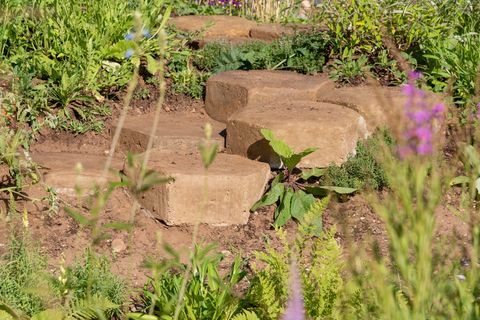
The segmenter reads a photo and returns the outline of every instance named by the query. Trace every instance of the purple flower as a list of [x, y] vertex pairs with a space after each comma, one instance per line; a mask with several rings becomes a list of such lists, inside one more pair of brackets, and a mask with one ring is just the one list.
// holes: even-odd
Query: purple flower
[[430, 155], [433, 151], [433, 143], [435, 123], [442, 120], [444, 114], [446, 109], [445, 105], [441, 104], [430, 106], [426, 98], [426, 92], [416, 87], [416, 81], [422, 77], [421, 73], [414, 71], [409, 74], [409, 83], [403, 88], [403, 92], [407, 97], [407, 101], [405, 105], [405, 115], [409, 122], [403, 134], [403, 145], [399, 146], [398, 153], [402, 159], [411, 154], [424, 155]]
[[294, 260], [291, 265], [290, 276], [290, 296], [287, 302], [287, 307], [283, 316], [282, 320], [305, 320], [305, 312], [303, 300], [302, 289], [301, 285], [299, 271]]
[[126, 59], [130, 59], [133, 55], [134, 54], [134, 50], [130, 48], [131, 49], [128, 49], [125, 53], [125, 57]]

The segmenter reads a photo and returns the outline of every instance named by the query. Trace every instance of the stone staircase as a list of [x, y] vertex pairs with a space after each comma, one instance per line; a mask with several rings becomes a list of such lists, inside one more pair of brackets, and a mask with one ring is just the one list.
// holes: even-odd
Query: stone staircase
[[[197, 147], [202, 138], [205, 120], [186, 113], [162, 114], [154, 141], [153, 152], [148, 167], [175, 180], [165, 185], [158, 185], [145, 193], [138, 199], [142, 206], [169, 225], [192, 224], [198, 222], [216, 225], [244, 224], [248, 222], [250, 207], [262, 196], [270, 177], [270, 168], [279, 168], [280, 161], [260, 133], [260, 129], [267, 128], [297, 151], [310, 147], [318, 147], [317, 151], [306, 157], [298, 166], [307, 168], [327, 166], [332, 163], [341, 164], [354, 152], [358, 140], [365, 138], [380, 126], [398, 125], [405, 99], [399, 88], [376, 87], [370, 86], [337, 88], [325, 74], [315, 76], [301, 75], [294, 72], [264, 71], [229, 71], [212, 76], [207, 82], [205, 108], [214, 130], [212, 139], [218, 143], [220, 152], [207, 174], [203, 168]], [[34, 153], [34, 160], [46, 168], [44, 180], [64, 195], [74, 196], [76, 183], [83, 187], [104, 182], [101, 175], [106, 156], [68, 153]], [[293, 31], [293, 27], [262, 25], [236, 17], [207, 17], [189, 16], [170, 19], [170, 23], [185, 31], [197, 31], [210, 24], [203, 39], [234, 38], [270, 40]], [[121, 133], [119, 151], [145, 152], [154, 118], [152, 114], [129, 116]], [[112, 166], [117, 172], [123, 168], [123, 158], [115, 158]], [[432, 102], [438, 102], [442, 98], [433, 94], [428, 97]], [[82, 163], [82, 171], [75, 170], [76, 163]]]

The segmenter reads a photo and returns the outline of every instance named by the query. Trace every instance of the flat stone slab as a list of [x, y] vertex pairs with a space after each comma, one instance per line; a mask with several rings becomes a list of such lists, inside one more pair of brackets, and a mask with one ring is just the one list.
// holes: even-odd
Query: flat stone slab
[[249, 218], [251, 206], [262, 196], [270, 176], [270, 170], [266, 164], [249, 160], [239, 156], [219, 153], [206, 174], [198, 153], [191, 154], [177, 153], [166, 153], [157, 151], [152, 154], [149, 168], [154, 170], [165, 176], [173, 177], [174, 181], [163, 185], [157, 185], [141, 195], [139, 202], [159, 219], [170, 225], [193, 224], [197, 222], [214, 225], [227, 225], [246, 224]]
[[[114, 158], [112, 162], [112, 171], [106, 177], [102, 176], [104, 167], [107, 157], [102, 155], [77, 154], [72, 152], [66, 153], [58, 153], [51, 152], [47, 153], [37, 153], [32, 155], [33, 160], [42, 167], [41, 171], [44, 182], [55, 189], [58, 193], [63, 195], [73, 197], [77, 196], [76, 187], [80, 188], [83, 192], [83, 195], [88, 195], [94, 186], [103, 184], [109, 181], [119, 181], [119, 177], [115, 173], [121, 171], [123, 164], [123, 159]], [[81, 170], [77, 170], [80, 164]]]
[[[332, 90], [320, 90], [318, 93], [317, 101], [322, 102], [326, 102], [345, 106], [354, 110], [363, 116], [367, 123], [368, 131], [373, 132], [376, 128], [384, 126], [394, 127], [402, 124], [400, 120], [402, 119], [405, 105], [408, 99], [400, 87], [358, 86], [360, 87], [346, 87], [336, 88]], [[426, 97], [427, 104], [435, 104], [445, 102], [442, 96], [431, 92], [427, 92]]]
[[296, 30], [292, 27], [288, 27], [284, 25], [277, 23], [262, 23], [264, 24], [259, 24], [253, 27], [250, 31], [250, 37], [260, 40], [265, 41], [272, 41], [281, 37], [294, 34]]
[[222, 15], [218, 16], [182, 16], [171, 18], [168, 23], [185, 32], [197, 32], [205, 29], [204, 38], [212, 37], [249, 37], [250, 29], [256, 25], [255, 22], [236, 16], [225, 16]]
[[319, 91], [327, 90], [336, 86], [326, 75], [310, 76], [288, 71], [273, 71], [257, 70], [255, 71], [229, 71], [221, 73], [211, 77], [207, 82], [206, 93], [206, 110], [210, 117], [221, 122], [227, 122], [230, 117], [237, 112], [248, 106], [261, 106], [276, 101], [297, 101], [301, 100], [316, 101]]
[[275, 168], [280, 167], [280, 161], [260, 132], [260, 129], [265, 128], [273, 131], [275, 137], [284, 141], [298, 153], [309, 147], [318, 147], [317, 151], [304, 158], [300, 163], [299, 167], [307, 168], [318, 167], [325, 167], [333, 163], [340, 164], [344, 162], [350, 154], [354, 154], [358, 140], [368, 136], [365, 120], [362, 116], [353, 110], [343, 106], [326, 103], [322, 103], [307, 101], [285, 101], [266, 105], [256, 108], [246, 108], [232, 116], [227, 124], [227, 151], [231, 153], [268, 163]]
[[[204, 137], [204, 125], [208, 122], [212, 124], [213, 130], [213, 134], [212, 139], [217, 142], [220, 150], [224, 150], [225, 141], [224, 136], [225, 125], [211, 119], [205, 119], [194, 115], [186, 114], [162, 114], [159, 121], [158, 126], [157, 133], [154, 140], [153, 148], [161, 150], [174, 151], [196, 152], [199, 143]], [[122, 148], [132, 152], [140, 153], [145, 151], [147, 146], [151, 130], [154, 120], [154, 114], [145, 114], [143, 115], [127, 117], [121, 134], [120, 141]]]

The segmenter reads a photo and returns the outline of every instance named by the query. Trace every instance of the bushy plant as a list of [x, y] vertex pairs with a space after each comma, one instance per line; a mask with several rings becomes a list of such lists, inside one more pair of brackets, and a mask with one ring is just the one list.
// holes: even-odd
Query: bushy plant
[[342, 269], [341, 249], [334, 237], [335, 230], [331, 229], [323, 232], [317, 237], [312, 237], [312, 228], [317, 228], [317, 224], [311, 224], [312, 219], [316, 220], [321, 217], [328, 203], [328, 197], [321, 201], [317, 201], [306, 214], [307, 220], [299, 227], [299, 231], [293, 243], [289, 241], [286, 231], [277, 230], [277, 237], [281, 244], [281, 249], [274, 249], [268, 242], [265, 252], [257, 252], [255, 261], [259, 264], [254, 266], [254, 275], [243, 303], [248, 310], [254, 312], [261, 319], [279, 319], [285, 307], [288, 297], [288, 278], [292, 258], [296, 260], [300, 271], [301, 285], [303, 289], [304, 302], [307, 316], [313, 319], [329, 319], [334, 317], [343, 282], [341, 275]]
[[393, 148], [393, 139], [387, 130], [380, 130], [366, 140], [362, 140], [357, 143], [356, 151], [354, 155], [349, 156], [346, 162], [339, 166], [333, 165], [327, 167], [323, 176], [321, 179], [324, 183], [341, 187], [347, 187], [359, 189], [367, 189], [376, 190], [388, 187], [388, 179], [386, 174], [379, 159], [383, 144]]
[[[31, 316], [43, 310], [44, 306], [43, 300], [32, 291], [32, 285], [36, 284], [40, 287], [42, 283], [45, 284], [45, 279], [42, 274], [46, 270], [47, 264], [46, 259], [40, 254], [36, 248], [32, 248], [30, 243], [26, 239], [21, 236], [12, 236], [8, 248], [8, 252], [0, 259], [0, 304], [5, 304], [16, 310], [20, 310], [26, 314]], [[2, 315], [0, 310], [0, 316]]]
[[[280, 172], [272, 181], [270, 188], [261, 199], [254, 204], [250, 211], [254, 211], [261, 207], [276, 204], [274, 216], [274, 225], [280, 227], [284, 225], [291, 219], [295, 219], [296, 221], [303, 222], [306, 214], [311, 206], [315, 201], [314, 195], [319, 196], [325, 196], [331, 191], [341, 194], [349, 194], [355, 192], [357, 189], [334, 186], [326, 186], [306, 183], [300, 180], [306, 181], [312, 177], [319, 177], [323, 175], [323, 170], [314, 169], [303, 172], [299, 175], [297, 166], [303, 158], [316, 151], [316, 148], [308, 148], [300, 152], [296, 153], [282, 140], [275, 138], [273, 132], [267, 129], [261, 129], [261, 133], [268, 142], [271, 148], [280, 159], [282, 166], [284, 166], [284, 172]], [[316, 222], [321, 224], [321, 220]]]
[[329, 40], [328, 36], [320, 32], [311, 31], [281, 38], [269, 44], [258, 42], [248, 43], [237, 46], [233, 46], [222, 43], [209, 44], [200, 52], [200, 56], [195, 62], [200, 69], [211, 72], [218, 72], [228, 70], [282, 69], [293, 70], [303, 73], [312, 73], [321, 72], [328, 59], [329, 51]]
[[[242, 269], [242, 262], [239, 258], [235, 259], [227, 275], [220, 275], [219, 264], [223, 258], [221, 254], [217, 254], [212, 251], [213, 246], [196, 246], [191, 257], [191, 273], [185, 273], [186, 265], [181, 263], [178, 256], [158, 262], [150, 261], [147, 265], [152, 269], [154, 276], [148, 283], [143, 291], [142, 305], [143, 311], [129, 314], [129, 319], [143, 319], [149, 315], [153, 316], [157, 319], [169, 318], [182, 319], [233, 319], [235, 315], [242, 313], [239, 303], [239, 299], [234, 293], [234, 289], [246, 274]], [[176, 254], [171, 247], [168, 251]], [[182, 291], [184, 280], [187, 284]]]

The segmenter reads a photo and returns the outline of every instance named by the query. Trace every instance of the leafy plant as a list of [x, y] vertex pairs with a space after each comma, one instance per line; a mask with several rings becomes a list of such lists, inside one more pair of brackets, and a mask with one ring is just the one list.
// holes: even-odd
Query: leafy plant
[[299, 180], [305, 178], [308, 180], [311, 176], [319, 176], [324, 173], [321, 171], [311, 171], [299, 177], [294, 174], [294, 170], [298, 170], [296, 167], [304, 157], [316, 151], [316, 148], [308, 148], [299, 153], [295, 153], [284, 141], [275, 138], [273, 132], [267, 129], [262, 129], [261, 132], [264, 137], [269, 143], [273, 150], [280, 158], [285, 167], [285, 171], [278, 174], [271, 183], [270, 189], [250, 210], [254, 211], [261, 207], [278, 203], [274, 215], [274, 225], [279, 227], [284, 225], [287, 221], [293, 218], [301, 223], [304, 219], [304, 215], [315, 201], [314, 194], [319, 196], [326, 195], [328, 191], [332, 191], [343, 194], [353, 193], [356, 189], [313, 185], [303, 185]]
[[242, 269], [242, 263], [239, 257], [235, 259], [227, 275], [222, 276], [219, 271], [219, 265], [223, 256], [212, 252], [214, 247], [210, 245], [202, 247], [196, 246], [191, 257], [192, 271], [189, 279], [184, 279], [184, 271], [187, 266], [179, 262], [179, 257], [172, 248], [167, 247], [167, 251], [173, 254], [173, 258], [156, 263], [151, 261], [146, 264], [151, 268], [156, 276], [146, 285], [143, 291], [142, 304], [143, 308], [142, 312], [128, 314], [129, 319], [147, 319], [149, 315], [153, 319], [172, 319], [176, 309], [183, 281], [187, 281], [183, 298], [177, 319], [232, 319], [237, 314], [242, 314], [239, 305], [239, 300], [234, 293], [234, 287], [243, 279], [246, 274]]
[[[313, 319], [333, 317], [343, 282], [341, 275], [342, 266], [341, 261], [341, 249], [334, 238], [335, 230], [333, 229], [321, 233], [318, 237], [312, 238], [311, 227], [316, 228], [316, 224], [308, 220], [300, 225], [299, 231], [294, 241], [290, 242], [285, 231], [277, 230], [276, 235], [281, 244], [280, 249], [274, 249], [271, 244], [267, 243], [265, 252], [255, 252], [255, 260], [258, 264], [253, 264], [254, 275], [243, 303], [247, 309], [253, 312], [261, 319], [278, 319], [282, 313], [288, 297], [288, 273], [291, 259], [295, 258], [298, 262], [304, 295], [304, 300], [307, 316]], [[321, 218], [329, 199], [325, 198], [321, 201], [316, 201], [305, 216], [309, 218]]]
[[229, 70], [234, 70], [283, 69], [294, 70], [303, 73], [312, 73], [321, 72], [328, 59], [330, 42], [329, 38], [325, 33], [312, 31], [310, 32], [300, 33], [278, 39], [269, 44], [258, 42], [245, 43], [245, 44], [234, 46], [220, 42], [218, 43], [207, 44], [200, 52], [198, 56], [195, 60], [195, 64], [202, 70], [214, 73]]
[[329, 77], [333, 80], [340, 83], [347, 84], [351, 84], [355, 85], [364, 82], [366, 79], [367, 74], [371, 67], [368, 64], [368, 58], [364, 55], [362, 55], [356, 59], [353, 59], [349, 54], [346, 49], [341, 60], [336, 59], [330, 67]]
[[374, 190], [385, 188], [389, 185], [386, 174], [378, 158], [381, 151], [381, 146], [384, 144], [391, 148], [394, 143], [392, 138], [387, 130], [379, 130], [366, 140], [358, 141], [355, 154], [350, 156], [346, 162], [339, 166], [335, 165], [331, 165], [325, 169], [324, 174], [321, 178], [321, 182], [336, 186], [353, 188], [358, 189], [362, 189], [366, 188]]
[[462, 185], [467, 186], [471, 189], [471, 193], [474, 193], [473, 199], [477, 198], [480, 194], [480, 156], [474, 146], [470, 145], [465, 147], [464, 153], [463, 160], [467, 172], [472, 172], [471, 176], [461, 175], [456, 177], [451, 180], [450, 185]]

